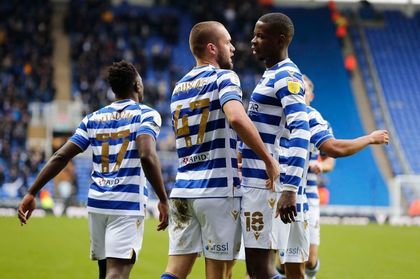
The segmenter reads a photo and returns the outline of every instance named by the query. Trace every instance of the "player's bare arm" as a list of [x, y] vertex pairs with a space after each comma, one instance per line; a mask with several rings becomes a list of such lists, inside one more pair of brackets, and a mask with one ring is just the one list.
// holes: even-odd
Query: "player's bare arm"
[[156, 143], [152, 136], [146, 134], [142, 134], [136, 138], [136, 143], [139, 153], [143, 170], [146, 177], [152, 186], [155, 192], [159, 199], [158, 207], [159, 213], [159, 222], [157, 229], [158, 231], [166, 229], [168, 225], [168, 213], [169, 209], [168, 200], [164, 186], [163, 180], [161, 172], [160, 163], [156, 150]]
[[26, 224], [36, 206], [35, 196], [42, 188], [45, 184], [61, 172], [71, 159], [81, 152], [82, 152], [81, 148], [72, 142], [68, 141], [57, 151], [54, 154], [46, 164], [39, 174], [36, 178], [33, 184], [28, 191], [28, 194], [25, 195], [18, 209], [18, 217], [22, 225]]
[[265, 146], [257, 130], [247, 115], [241, 102], [234, 100], [230, 100], [232, 101], [227, 102], [223, 107], [224, 112], [229, 122], [232, 127], [247, 146], [249, 146], [264, 162], [266, 166], [266, 171], [269, 178], [266, 184], [267, 188], [274, 190], [274, 181], [279, 177], [280, 173], [280, 167], [278, 162], [270, 155]]
[[371, 144], [388, 144], [389, 140], [389, 136], [388, 131], [384, 130], [376, 130], [370, 134], [365, 136], [350, 140], [342, 140], [332, 139], [327, 141], [321, 145], [319, 149], [327, 155], [327, 156], [335, 158], [340, 157], [344, 157], [352, 155], [360, 151], [366, 147]]

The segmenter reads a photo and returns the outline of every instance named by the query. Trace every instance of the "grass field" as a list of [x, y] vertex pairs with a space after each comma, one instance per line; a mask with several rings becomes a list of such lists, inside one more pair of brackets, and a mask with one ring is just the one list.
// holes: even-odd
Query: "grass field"
[[[96, 263], [89, 260], [89, 245], [87, 219], [79, 219], [57, 218], [52, 217], [31, 219], [27, 226], [21, 227], [18, 222], [17, 218], [10, 218], [2, 217], [0, 221], [0, 279], [7, 279], [38, 279], [97, 278], [97, 270]], [[365, 226], [349, 226], [323, 225], [322, 230], [322, 244], [320, 252], [321, 270], [317, 279], [338, 278], [420, 278], [420, 227], [397, 227], [373, 225]], [[168, 243], [167, 232], [159, 233], [155, 231], [157, 222], [153, 220], [147, 220], [144, 243], [138, 262], [132, 272], [131, 278], [142, 278], [146, 279], [159, 278], [166, 265]], [[199, 258], [189, 278], [197, 279], [204, 278], [204, 269], [203, 260]], [[234, 268], [234, 279], [243, 278], [245, 267], [243, 262], [238, 262]]]

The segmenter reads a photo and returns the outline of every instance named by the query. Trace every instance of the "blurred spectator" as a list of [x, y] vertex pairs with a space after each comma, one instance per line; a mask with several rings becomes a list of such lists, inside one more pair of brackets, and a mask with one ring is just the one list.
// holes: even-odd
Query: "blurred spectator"
[[33, 168], [26, 163], [31, 159], [31, 155], [26, 153], [27, 130], [30, 121], [29, 102], [49, 102], [53, 100], [55, 92], [53, 84], [53, 76], [51, 26], [52, 7], [49, 1], [33, 0], [24, 0], [20, 1], [0, 1], [0, 17], [4, 20], [0, 22], [0, 158], [0, 186], [4, 183], [3, 188], [8, 196], [19, 197], [27, 187], [27, 182]]

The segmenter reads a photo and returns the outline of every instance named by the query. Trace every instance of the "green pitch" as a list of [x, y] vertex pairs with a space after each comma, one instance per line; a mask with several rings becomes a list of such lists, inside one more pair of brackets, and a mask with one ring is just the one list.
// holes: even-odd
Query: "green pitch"
[[[79, 219], [57, 218], [52, 217], [31, 219], [28, 225], [21, 227], [18, 222], [17, 218], [7, 218], [1, 217], [0, 222], [0, 279], [33, 279], [58, 279], [97, 278], [97, 270], [96, 263], [89, 260], [89, 244], [87, 219]], [[321, 279], [334, 278], [420, 278], [420, 227], [397, 227], [373, 225], [365, 226], [332, 226], [323, 225], [322, 230], [322, 242], [320, 251], [321, 263], [321, 270], [317, 278]], [[143, 248], [140, 255], [139, 260], [132, 272], [131, 278], [139, 278], [150, 279], [159, 278], [166, 265], [168, 244], [167, 232], [155, 232], [157, 222], [153, 220], [147, 220]], [[198, 259], [190, 277], [194, 279], [204, 278], [204, 270], [203, 259]], [[245, 271], [244, 262], [238, 262], [234, 269], [234, 278], [243, 278]]]

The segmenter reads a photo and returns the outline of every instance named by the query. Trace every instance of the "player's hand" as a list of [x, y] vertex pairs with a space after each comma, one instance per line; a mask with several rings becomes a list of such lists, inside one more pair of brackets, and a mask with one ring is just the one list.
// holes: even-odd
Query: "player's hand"
[[274, 188], [275, 182], [278, 178], [280, 175], [280, 166], [279, 164], [274, 158], [270, 157], [270, 161], [267, 163], [266, 164], [266, 172], [268, 176], [268, 178], [266, 182], [266, 187], [271, 190], [273, 191], [275, 190]]
[[165, 230], [168, 225], [169, 207], [168, 201], [159, 201], [158, 205], [159, 215], [159, 222], [160, 222], [157, 227], [157, 229], [158, 231]]
[[242, 181], [242, 163], [239, 163], [238, 161], [238, 176], [240, 181]]
[[322, 166], [320, 162], [316, 161], [314, 162], [310, 162], [309, 164], [309, 168], [313, 173], [318, 174], [323, 172]]
[[295, 217], [297, 216], [296, 201], [296, 192], [290, 191], [283, 191], [277, 204], [277, 208], [276, 217], [280, 216], [280, 217], [284, 224], [295, 222]]
[[389, 134], [387, 130], [376, 130], [370, 134], [371, 140], [371, 144], [388, 144], [389, 140]]
[[26, 224], [31, 215], [33, 211], [36, 207], [36, 203], [35, 196], [31, 194], [26, 194], [22, 200], [21, 204], [19, 205], [18, 212], [18, 217], [20, 221], [21, 225], [22, 225]]

